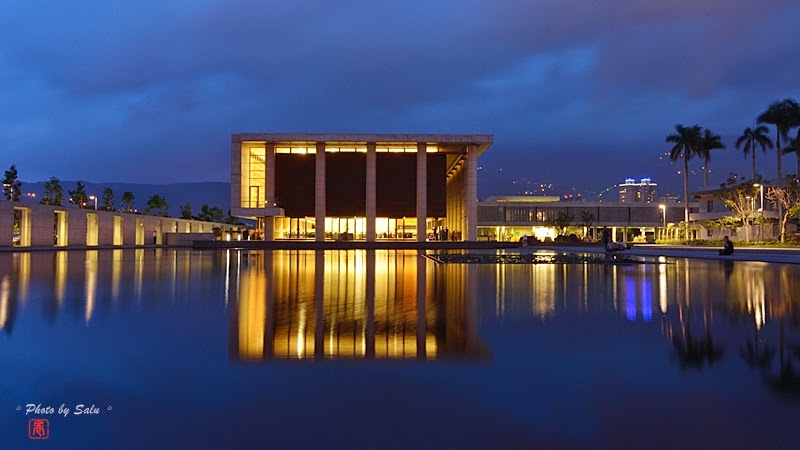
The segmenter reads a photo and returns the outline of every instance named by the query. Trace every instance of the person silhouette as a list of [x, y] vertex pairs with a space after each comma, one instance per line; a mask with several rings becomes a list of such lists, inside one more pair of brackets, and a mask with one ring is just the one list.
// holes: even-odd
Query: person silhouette
[[724, 236], [723, 241], [723, 249], [719, 251], [719, 255], [728, 256], [728, 255], [732, 255], [734, 252], [734, 247], [733, 243], [729, 238], [728, 236]]

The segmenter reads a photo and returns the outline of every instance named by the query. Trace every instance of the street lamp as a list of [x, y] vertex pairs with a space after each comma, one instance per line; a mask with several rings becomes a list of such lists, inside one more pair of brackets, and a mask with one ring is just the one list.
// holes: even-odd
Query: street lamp
[[666, 238], [666, 206], [665, 204], [661, 204], [660, 203], [659, 208], [661, 211], [663, 223], [663, 228], [664, 228], [662, 236]]
[[94, 209], [97, 210], [97, 205], [98, 207], [97, 201], [97, 197], [93, 195], [88, 197], [89, 199], [94, 201]]
[[760, 196], [760, 207], [757, 211], [762, 212], [764, 207], [764, 185], [760, 183], [755, 183], [754, 182], [753, 187], [757, 187], [759, 188]]

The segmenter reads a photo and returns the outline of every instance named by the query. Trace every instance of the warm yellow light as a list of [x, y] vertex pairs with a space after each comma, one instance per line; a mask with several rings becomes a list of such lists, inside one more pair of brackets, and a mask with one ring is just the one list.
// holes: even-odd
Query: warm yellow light
[[9, 302], [10, 294], [10, 282], [7, 274], [0, 283], [0, 330], [4, 329], [6, 323], [8, 319]]

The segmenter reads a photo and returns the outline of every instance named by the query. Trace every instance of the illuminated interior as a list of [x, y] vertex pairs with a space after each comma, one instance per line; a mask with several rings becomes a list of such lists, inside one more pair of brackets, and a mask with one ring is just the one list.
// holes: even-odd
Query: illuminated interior
[[[325, 239], [334, 240], [366, 240], [366, 217], [325, 217]], [[417, 219], [413, 217], [390, 218], [386, 217], [376, 217], [376, 231], [377, 239], [417, 239]], [[279, 217], [275, 219], [276, 239], [314, 239], [317, 231], [315, 218], [311, 217], [296, 218], [292, 217]], [[427, 218], [427, 233], [432, 239], [435, 228], [442, 227], [442, 218]], [[257, 225], [259, 231], [263, 229]]]
[[[320, 145], [316, 142], [288, 142], [242, 141], [238, 158], [240, 162], [239, 185], [239, 215], [256, 220], [256, 226], [251, 232], [251, 239], [265, 239], [265, 234], [270, 233], [272, 239], [317, 239], [322, 232], [325, 240], [367, 240], [367, 219], [363, 216], [338, 217], [334, 216], [326, 217], [324, 227], [319, 227], [314, 217], [302, 217], [275, 215], [274, 212], [253, 211], [248, 214], [247, 209], [282, 208], [279, 200], [271, 189], [275, 189], [267, 178], [272, 168], [268, 168], [268, 150], [274, 148], [274, 154], [315, 155]], [[417, 217], [375, 217], [375, 239], [417, 239]], [[375, 153], [418, 153], [420, 149], [418, 142], [375, 142]], [[367, 142], [324, 142], [325, 153], [367, 153]], [[448, 150], [430, 142], [425, 147], [425, 153], [441, 153], [446, 156], [448, 166], [461, 167], [457, 163], [461, 155], [462, 144], [458, 151]], [[426, 234], [431, 239], [439, 239], [443, 234], [445, 217], [427, 216]], [[403, 192], [409, 192], [406, 185]]]

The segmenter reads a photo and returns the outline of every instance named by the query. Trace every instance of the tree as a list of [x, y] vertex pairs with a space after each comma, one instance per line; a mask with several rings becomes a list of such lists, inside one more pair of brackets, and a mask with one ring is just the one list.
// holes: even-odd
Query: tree
[[594, 222], [595, 218], [594, 214], [590, 212], [585, 211], [581, 212], [580, 219], [580, 224], [584, 229], [584, 238], [586, 238], [589, 230]]
[[232, 216], [230, 208], [227, 212], [227, 216], [224, 220], [224, 223], [232, 225], [242, 225], [242, 222], [240, 222], [238, 217]]
[[203, 204], [200, 212], [197, 217], [198, 220], [212, 222], [222, 222], [224, 218], [224, 215], [222, 211], [219, 207], [210, 207], [206, 204]]
[[[675, 127], [675, 133], [667, 136], [666, 142], [675, 144], [670, 152], [670, 161], [675, 162], [678, 158], [683, 158], [684, 191], [685, 221], [689, 223], [688, 174], [688, 162], [691, 157], [697, 154], [700, 141], [702, 128], [698, 125], [687, 127], [678, 123]], [[685, 239], [689, 240], [689, 227], [686, 227], [685, 234]]]
[[756, 172], [756, 146], [761, 147], [762, 152], [765, 153], [773, 148], [773, 143], [767, 135], [768, 131], [767, 127], [760, 125], [754, 129], [749, 127], [745, 128], [742, 134], [737, 140], [735, 146], [738, 149], [743, 146], [744, 155], [746, 158], [748, 154], [752, 154], [752, 180], [755, 181], [757, 177]]
[[784, 153], [795, 153], [797, 156], [797, 171], [794, 175], [800, 176], [800, 127], [798, 129], [797, 137], [789, 140], [786, 150], [784, 150]]
[[21, 187], [23, 183], [18, 180], [18, 173], [16, 165], [11, 165], [9, 169], [4, 173], [3, 186], [3, 192], [7, 200], [14, 201], [19, 201], [21, 194]]
[[554, 217], [546, 222], [548, 225], [555, 228], [558, 236], [565, 234], [567, 228], [572, 222], [575, 217], [568, 215], [568, 213], [564, 211], [557, 211]]
[[698, 153], [704, 160], [703, 170], [704, 174], [704, 186], [708, 186], [708, 164], [710, 157], [710, 152], [715, 149], [722, 149], [726, 148], [719, 134], [715, 134], [709, 129], [705, 129], [700, 141], [698, 149]]
[[107, 187], [103, 189], [101, 198], [102, 200], [102, 204], [101, 209], [108, 211], [115, 211], [114, 204], [114, 194], [112, 188]]
[[794, 99], [786, 99], [774, 102], [764, 112], [758, 116], [757, 121], [760, 125], [764, 123], [776, 126], [776, 134], [775, 145], [777, 157], [777, 175], [778, 185], [783, 182], [781, 139], [788, 142], [788, 133], [791, 128], [800, 124], [800, 105]]
[[78, 181], [75, 190], [70, 190], [69, 193], [70, 197], [69, 202], [73, 204], [77, 204], [79, 208], [83, 208], [88, 205], [89, 199], [82, 181]]
[[800, 184], [796, 177], [789, 177], [789, 180], [781, 186], [772, 186], [768, 187], [765, 197], [771, 201], [778, 204], [781, 212], [780, 217], [780, 241], [785, 242], [786, 225], [788, 224], [789, 220], [800, 213]]
[[728, 230], [732, 233], [736, 232], [739, 227], [740, 222], [738, 218], [731, 216], [725, 216], [716, 220], [719, 224], [720, 230]]
[[736, 217], [730, 216], [721, 217], [717, 219], [719, 222], [720, 230], [729, 230], [734, 234], [739, 228], [739, 221]]
[[725, 183], [720, 186], [723, 190], [716, 196], [723, 201], [725, 205], [732, 210], [745, 226], [745, 237], [746, 241], [750, 241], [750, 233], [749, 220], [755, 210], [754, 206], [755, 204], [754, 199], [757, 192], [750, 181], [744, 180], [738, 183], [736, 174], [731, 174], [731, 177]]
[[168, 217], [168, 211], [169, 207], [165, 197], [157, 194], [154, 195], [146, 202], [146, 206], [143, 212], [147, 215], [156, 215], [166, 217]]
[[716, 231], [722, 230], [722, 224], [717, 220], [702, 220], [698, 221], [698, 225], [704, 228], [708, 231], [712, 238]]
[[120, 206], [121, 211], [131, 213], [133, 210], [135, 198], [133, 192], [127, 191], [122, 194], [121, 201], [121, 208]]
[[185, 204], [180, 206], [180, 210], [181, 218], [184, 219], [192, 219], [192, 208], [191, 203], [187, 203]]
[[61, 206], [64, 197], [63, 188], [58, 177], [51, 177], [49, 181], [45, 182], [44, 187], [44, 194], [39, 203], [46, 205]]

